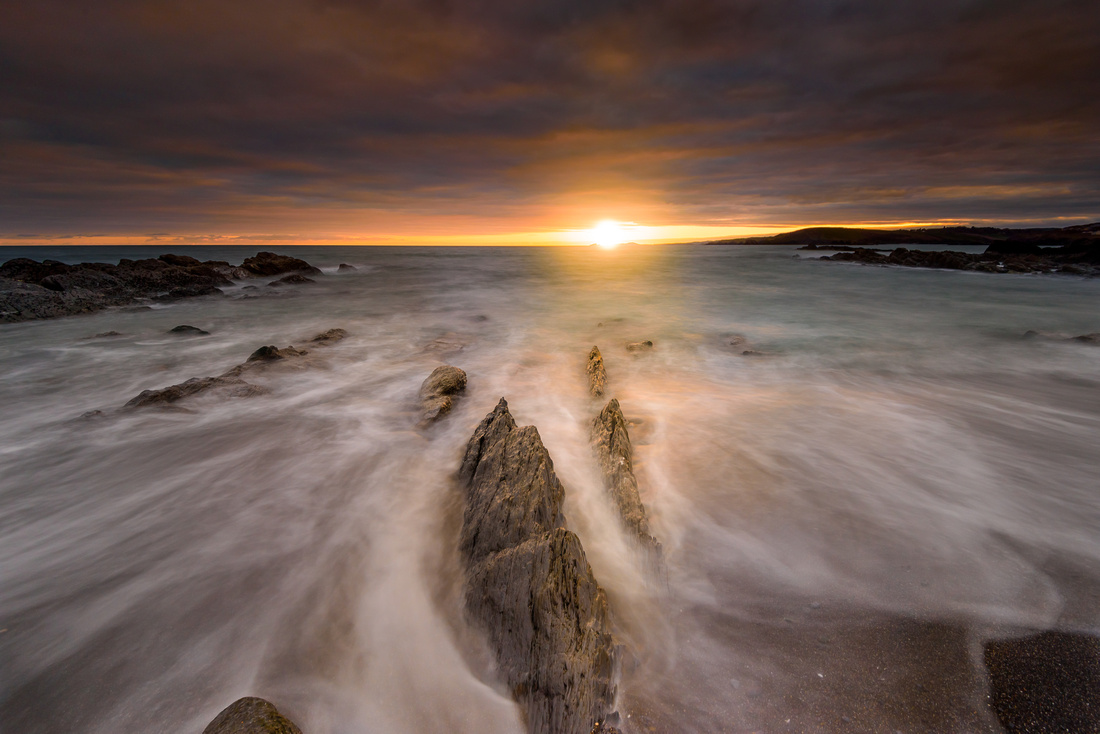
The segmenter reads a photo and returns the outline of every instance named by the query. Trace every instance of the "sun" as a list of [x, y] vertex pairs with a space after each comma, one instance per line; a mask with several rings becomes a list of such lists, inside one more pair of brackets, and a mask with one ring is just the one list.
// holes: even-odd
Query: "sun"
[[625, 239], [623, 229], [621, 224], [614, 220], [602, 220], [591, 231], [594, 242], [602, 248], [607, 249], [611, 249], [622, 243]]

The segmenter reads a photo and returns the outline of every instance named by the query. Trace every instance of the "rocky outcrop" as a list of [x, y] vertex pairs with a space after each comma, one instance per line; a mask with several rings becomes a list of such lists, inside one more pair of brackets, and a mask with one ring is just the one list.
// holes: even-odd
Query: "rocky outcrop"
[[202, 734], [302, 734], [300, 729], [292, 722], [281, 714], [273, 704], [261, 698], [255, 697], [245, 697], [236, 701], [219, 713], [204, 730]]
[[900, 246], [887, 253], [881, 250], [856, 247], [820, 259], [870, 264], [975, 271], [994, 273], [1059, 273], [1075, 275], [1100, 275], [1100, 243], [1088, 246], [1047, 248], [1030, 245], [1011, 247], [990, 245], [984, 253], [970, 253], [954, 251], [911, 250]]
[[528, 730], [534, 734], [588, 734], [593, 731], [610, 731], [615, 688], [616, 649], [611, 636], [606, 595], [596, 581], [577, 536], [565, 529], [561, 508], [565, 493], [554, 471], [552, 461], [534, 426], [517, 427], [503, 398], [476, 429], [467, 446], [458, 477], [466, 499], [460, 545], [466, 568], [465, 606], [469, 618], [486, 633], [502, 677], [525, 712]]
[[14, 322], [94, 312], [109, 307], [127, 305], [142, 299], [166, 300], [220, 294], [220, 288], [231, 284], [231, 279], [320, 271], [301, 260], [271, 253], [260, 253], [237, 268], [224, 261], [199, 261], [193, 257], [167, 254], [155, 259], [132, 260], [123, 258], [117, 265], [106, 263], [86, 263], [71, 265], [51, 260], [39, 262], [25, 258], [17, 258], [0, 265], [0, 322]]
[[615, 502], [624, 526], [647, 548], [659, 554], [661, 545], [650, 535], [648, 519], [644, 506], [641, 501], [632, 462], [633, 453], [626, 422], [617, 399], [611, 399], [594, 420], [591, 431], [591, 438], [606, 488]]
[[589, 391], [592, 397], [601, 397], [604, 393], [607, 377], [604, 362], [598, 346], [593, 346], [589, 353], [586, 368], [586, 372], [589, 384]]
[[419, 389], [418, 398], [420, 405], [422, 422], [426, 424], [438, 420], [452, 410], [459, 394], [465, 390], [467, 383], [467, 375], [462, 369], [453, 366], [445, 365], [436, 368], [424, 381]]
[[1033, 636], [985, 642], [984, 659], [989, 673], [991, 688], [990, 704], [1004, 728], [1009, 731], [1043, 734], [1059, 732], [1100, 732], [1100, 639], [1082, 634], [1053, 631], [1047, 631]]

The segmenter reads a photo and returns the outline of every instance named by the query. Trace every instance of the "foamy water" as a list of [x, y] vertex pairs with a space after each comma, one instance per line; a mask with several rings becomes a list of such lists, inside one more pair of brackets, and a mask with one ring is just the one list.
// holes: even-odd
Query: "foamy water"
[[[980, 641], [1022, 627], [1100, 631], [1100, 347], [1020, 337], [1028, 328], [1071, 335], [1100, 331], [1100, 282], [1080, 279], [879, 268], [796, 259], [790, 248], [695, 247], [619, 249], [284, 249], [326, 269], [317, 284], [287, 289], [232, 289], [227, 297], [0, 327], [0, 727], [5, 732], [196, 732], [241, 694], [270, 698], [307, 733], [523, 732], [518, 710], [490, 674], [481, 638], [463, 622], [456, 535], [460, 506], [451, 478], [475, 424], [504, 396], [519, 424], [536, 424], [565, 487], [567, 524], [579, 534], [631, 654], [622, 674], [620, 707], [626, 732], [998, 731], [986, 707]], [[649, 578], [617, 524], [588, 445], [588, 425], [602, 405], [587, 398], [583, 365], [593, 343], [604, 351], [611, 392], [631, 421], [640, 490], [667, 561], [667, 583]], [[272, 391], [251, 399], [189, 401], [185, 410], [114, 412], [139, 391], [223, 372], [262, 344], [299, 345], [331, 326], [347, 329], [350, 338], [313, 352], [311, 366], [256, 378]], [[455, 412], [429, 431], [416, 429], [415, 391], [442, 362], [466, 369], [470, 387]], [[73, 249], [30, 254], [76, 261], [136, 255]], [[192, 249], [179, 252], [237, 262], [253, 252]], [[165, 333], [180, 323], [206, 328], [211, 336], [179, 339]], [[624, 345], [647, 338], [655, 348], [635, 356]], [[336, 274], [340, 261], [360, 270]], [[123, 337], [85, 339], [110, 330]]]

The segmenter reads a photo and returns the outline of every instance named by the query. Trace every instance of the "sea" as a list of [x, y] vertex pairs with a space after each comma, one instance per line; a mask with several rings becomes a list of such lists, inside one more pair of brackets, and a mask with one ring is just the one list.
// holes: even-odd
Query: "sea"
[[[457, 539], [462, 499], [454, 479], [467, 440], [502, 396], [519, 424], [536, 426], [565, 489], [564, 513], [609, 600], [622, 657], [617, 708], [625, 734], [749, 732], [997, 732], [982, 647], [989, 640], [1051, 628], [1100, 634], [1100, 347], [1069, 338], [1100, 331], [1100, 280], [1054, 275], [977, 273], [830, 262], [792, 247], [689, 245], [549, 248], [281, 247], [323, 270], [314, 283], [272, 289], [264, 278], [226, 288], [223, 295], [0, 326], [0, 731], [14, 733], [200, 732], [223, 708], [242, 695], [268, 698], [308, 734], [521, 734], [523, 715], [494, 671], [484, 638], [463, 615]], [[603, 402], [589, 397], [584, 367], [593, 344], [605, 355], [609, 397], [617, 397], [629, 422], [639, 488], [664, 559], [660, 574], [640, 561], [602, 486], [588, 431]], [[268, 393], [248, 398], [196, 397], [165, 409], [122, 410], [137, 393], [228, 370], [262, 345], [309, 348], [307, 366], [258, 376]], [[423, 380], [442, 363], [465, 369], [469, 386], [452, 413], [433, 426], [418, 425], [417, 392]], [[0, 247], [0, 258], [106, 262], [162, 255], [162, 247]], [[177, 253], [238, 263], [257, 248], [175, 247]], [[308, 340], [331, 327], [349, 332], [337, 345], [314, 347]], [[210, 332], [190, 338], [168, 332], [183, 323]]]

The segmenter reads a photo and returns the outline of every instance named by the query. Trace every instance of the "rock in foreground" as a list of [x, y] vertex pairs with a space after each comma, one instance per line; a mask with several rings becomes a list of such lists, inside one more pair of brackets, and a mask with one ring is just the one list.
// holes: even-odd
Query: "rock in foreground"
[[203, 734], [302, 734], [300, 729], [292, 722], [281, 714], [273, 704], [261, 698], [255, 697], [246, 697], [238, 700], [226, 708], [204, 729]]
[[586, 368], [589, 384], [589, 391], [592, 397], [601, 397], [604, 393], [606, 381], [606, 372], [604, 362], [598, 346], [593, 346], [589, 353]]
[[467, 383], [467, 375], [462, 369], [453, 366], [445, 365], [436, 368], [422, 384], [419, 391], [419, 398], [423, 423], [432, 423], [450, 412], [453, 408], [455, 400], [459, 393], [465, 390]]
[[604, 725], [613, 717], [615, 649], [611, 634], [606, 595], [596, 581], [577, 536], [564, 528], [561, 506], [565, 494], [535, 427], [517, 427], [503, 399], [483, 420], [468, 443], [458, 478], [465, 491], [466, 501], [460, 546], [466, 565], [466, 611], [473, 622], [486, 632], [503, 678], [525, 711], [528, 731], [534, 734], [585, 734], [612, 730]]

